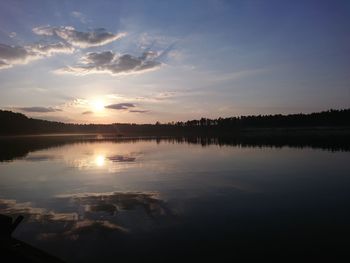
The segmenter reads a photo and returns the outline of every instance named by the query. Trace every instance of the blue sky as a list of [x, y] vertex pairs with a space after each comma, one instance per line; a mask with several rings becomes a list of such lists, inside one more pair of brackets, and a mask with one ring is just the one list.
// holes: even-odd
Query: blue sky
[[120, 122], [152, 123], [158, 120], [164, 122], [207, 117], [222, 117], [253, 114], [298, 113], [350, 107], [350, 1], [218, 1], [14, 1], [1, 0], [0, 8], [0, 108], [24, 113], [29, 116], [46, 119], [80, 123], [95, 122], [101, 123]]

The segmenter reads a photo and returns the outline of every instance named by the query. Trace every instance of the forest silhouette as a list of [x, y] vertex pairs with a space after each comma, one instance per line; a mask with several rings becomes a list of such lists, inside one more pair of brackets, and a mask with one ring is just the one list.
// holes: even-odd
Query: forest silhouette
[[66, 123], [28, 118], [24, 114], [0, 110], [0, 135], [36, 134], [61, 133], [108, 133], [123, 136], [140, 136], [179, 135], [214, 134], [225, 135], [230, 134], [244, 130], [255, 129], [262, 131], [266, 129], [309, 129], [350, 128], [350, 109], [344, 109], [342, 110], [331, 110], [308, 114], [297, 114], [283, 115], [279, 114], [273, 115], [242, 116], [238, 117], [220, 118], [215, 119], [203, 118], [196, 120], [190, 120], [183, 122], [176, 122], [148, 124], [121, 123], [105, 124], [80, 124]]

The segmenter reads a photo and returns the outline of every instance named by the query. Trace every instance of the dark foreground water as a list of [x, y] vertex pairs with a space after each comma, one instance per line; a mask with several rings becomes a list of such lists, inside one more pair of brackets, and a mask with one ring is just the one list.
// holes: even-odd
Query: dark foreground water
[[339, 259], [344, 255], [348, 256], [350, 229], [350, 152], [319, 149], [284, 147], [265, 147], [260, 145], [245, 147], [239, 144], [191, 143], [175, 140], [99, 140], [81, 141], [61, 139], [54, 142], [50, 139], [34, 139], [3, 141], [0, 166], [0, 213], [13, 216], [24, 215], [25, 220], [14, 233], [15, 237], [70, 262], [128, 262], [136, 260], [177, 260], [194, 259], [198, 262], [209, 259], [241, 262], [250, 259], [278, 258], [284, 261], [290, 259]]

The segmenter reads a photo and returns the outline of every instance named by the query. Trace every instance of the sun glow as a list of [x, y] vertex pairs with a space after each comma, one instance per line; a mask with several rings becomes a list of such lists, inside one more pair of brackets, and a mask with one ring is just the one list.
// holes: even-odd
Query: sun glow
[[96, 112], [100, 112], [104, 110], [105, 106], [104, 102], [100, 100], [97, 100], [93, 102], [92, 105], [94, 111]]
[[105, 156], [101, 155], [97, 155], [95, 159], [95, 164], [99, 167], [100, 167], [104, 166], [105, 162]]

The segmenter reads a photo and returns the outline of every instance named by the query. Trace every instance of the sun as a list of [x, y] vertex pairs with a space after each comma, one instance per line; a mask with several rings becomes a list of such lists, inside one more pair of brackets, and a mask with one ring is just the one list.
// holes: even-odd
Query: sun
[[95, 100], [97, 101], [92, 102], [92, 106], [94, 111], [96, 112], [100, 112], [104, 110], [105, 106], [104, 102], [100, 100]]

